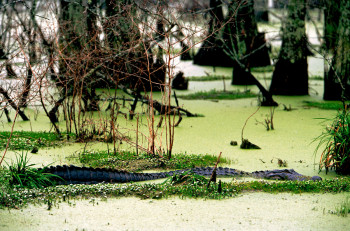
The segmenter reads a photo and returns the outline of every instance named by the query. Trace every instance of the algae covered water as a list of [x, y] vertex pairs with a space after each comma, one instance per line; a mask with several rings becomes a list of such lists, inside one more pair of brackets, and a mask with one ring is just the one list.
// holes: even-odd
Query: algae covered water
[[[31, 205], [20, 210], [0, 210], [0, 230], [154, 230], [163, 230], [167, 227], [177, 229], [206, 230], [212, 229], [241, 230], [346, 230], [347, 218], [331, 214], [350, 194], [346, 193], [336, 194], [312, 194], [306, 193], [299, 195], [287, 193], [274, 194], [256, 192], [243, 194], [235, 198], [224, 200], [199, 200], [172, 198], [165, 200], [142, 200], [134, 198], [121, 198], [102, 201], [98, 197], [85, 200], [74, 200], [69, 203], [62, 203], [48, 211], [46, 205]], [[173, 153], [204, 154], [218, 155], [221, 151], [223, 156], [231, 160], [229, 167], [247, 171], [251, 171], [282, 168], [278, 166], [278, 159], [285, 161], [288, 168], [292, 168], [302, 174], [311, 176], [318, 175], [324, 178], [338, 177], [332, 172], [326, 174], [317, 170], [320, 153], [313, 154], [318, 142], [311, 142], [324, 131], [328, 119], [335, 117], [336, 111], [306, 107], [304, 100], [319, 100], [322, 93], [322, 81], [312, 81], [312, 85], [319, 94], [299, 97], [274, 96], [274, 98], [280, 105], [274, 112], [273, 120], [275, 129], [268, 132], [262, 122], [271, 114], [271, 107], [262, 107], [248, 120], [242, 136], [262, 148], [258, 150], [243, 150], [236, 146], [230, 146], [231, 141], [241, 142], [242, 129], [245, 122], [258, 108], [257, 99], [223, 100], [219, 101], [203, 100], [180, 100], [180, 105], [193, 113], [202, 114], [204, 117], [185, 118], [175, 130], [175, 140]], [[39, 166], [50, 164], [77, 164], [77, 154], [85, 148], [99, 150], [108, 148], [104, 143], [92, 142], [86, 144], [74, 143], [56, 148], [40, 149], [37, 154], [30, 154], [31, 162]], [[15, 130], [33, 130], [50, 131], [50, 124], [46, 117], [40, 114], [37, 119], [29, 122], [16, 122]], [[190, 82], [190, 89], [186, 92], [177, 92], [180, 94], [211, 89], [224, 89], [223, 81], [205, 82]], [[134, 150], [132, 146], [124, 143], [117, 146], [121, 150]], [[122, 122], [125, 127], [135, 132], [135, 123]], [[9, 151], [5, 159], [9, 162], [15, 158], [14, 151]], [[139, 121], [145, 125], [140, 128], [143, 132], [147, 131], [147, 121], [145, 117]], [[12, 125], [2, 122], [2, 129], [10, 130]], [[228, 90], [237, 88], [227, 82], [225, 86]], [[293, 110], [285, 111], [283, 105], [290, 106]], [[29, 115], [34, 116], [35, 110], [29, 109]], [[130, 131], [129, 136], [134, 139], [134, 134]], [[256, 87], [248, 87], [255, 91]], [[155, 116], [157, 122], [160, 116]], [[164, 141], [164, 137], [159, 138]]]

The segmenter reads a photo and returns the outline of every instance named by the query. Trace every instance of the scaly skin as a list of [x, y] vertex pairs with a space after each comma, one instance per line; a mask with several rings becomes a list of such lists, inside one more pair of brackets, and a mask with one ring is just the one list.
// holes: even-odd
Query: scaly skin
[[[204, 167], [164, 172], [152, 173], [133, 173], [109, 169], [84, 167], [70, 166], [62, 165], [64, 166], [53, 166], [46, 168], [45, 172], [54, 174], [62, 178], [64, 180], [59, 180], [56, 184], [94, 184], [103, 182], [110, 183], [123, 183], [130, 182], [145, 181], [165, 178], [169, 176], [173, 176], [175, 174], [180, 174], [187, 171], [204, 176], [210, 176], [214, 168], [212, 167]], [[270, 179], [300, 181], [311, 180], [315, 181], [318, 180], [322, 180], [322, 178], [317, 176], [311, 177], [305, 176], [298, 173], [291, 169], [257, 171], [250, 173], [230, 168], [226, 168], [218, 167], [215, 173], [219, 176], [249, 176], [259, 178]]]

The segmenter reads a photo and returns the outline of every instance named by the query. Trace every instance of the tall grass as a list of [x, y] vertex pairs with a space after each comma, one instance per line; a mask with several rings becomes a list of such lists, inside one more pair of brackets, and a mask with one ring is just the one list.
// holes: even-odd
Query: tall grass
[[309, 107], [313, 107], [326, 110], [338, 110], [342, 109], [343, 106], [341, 102], [326, 102], [308, 101], [303, 101], [304, 104]]
[[337, 173], [349, 175], [350, 173], [350, 119], [350, 115], [346, 108], [340, 111], [330, 126], [327, 127], [325, 132], [315, 139], [320, 141], [315, 151], [315, 155], [320, 148], [324, 147], [322, 153], [320, 160], [319, 166], [320, 172], [324, 167], [327, 173], [329, 169], [334, 169]]
[[16, 186], [28, 188], [40, 188], [53, 185], [55, 183], [54, 179], [59, 177], [49, 173], [45, 173], [45, 168], [39, 169], [33, 168], [34, 164], [29, 164], [29, 159], [27, 153], [22, 152], [21, 154], [16, 154], [16, 160], [10, 164], [8, 164], [9, 184], [13, 186]]
[[350, 212], [350, 197], [347, 197], [345, 201], [342, 202], [338, 208], [336, 208], [336, 214], [344, 217], [347, 217]]

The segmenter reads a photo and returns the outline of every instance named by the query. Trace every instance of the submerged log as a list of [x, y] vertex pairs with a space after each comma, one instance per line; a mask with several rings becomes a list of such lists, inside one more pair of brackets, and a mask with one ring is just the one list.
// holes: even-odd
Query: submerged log
[[241, 144], [240, 147], [242, 149], [261, 149], [260, 147], [252, 143], [247, 139], [243, 139]]

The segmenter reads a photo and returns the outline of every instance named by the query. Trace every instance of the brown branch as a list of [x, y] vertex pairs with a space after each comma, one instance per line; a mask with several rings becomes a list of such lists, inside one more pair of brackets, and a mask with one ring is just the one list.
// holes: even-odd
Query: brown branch
[[[57, 134], [61, 135], [60, 131], [57, 125], [56, 124], [55, 118], [57, 119], [56, 115], [55, 114], [53, 118], [51, 114], [50, 116], [50, 114], [47, 110], [44, 103], [42, 93], [41, 94], [42, 80], [44, 78], [41, 78], [40, 81], [39, 90], [40, 100], [44, 110], [50, 121], [54, 127], [57, 133]], [[55, 109], [56, 105], [58, 110], [58, 106], [62, 103], [64, 99], [63, 99], [61, 103], [57, 104], [57, 102], [56, 103], [54, 107]]]
[[216, 172], [217, 166], [220, 161], [220, 158], [222, 153], [221, 151], [218, 157], [217, 161], [212, 172], [212, 174], [207, 185], [207, 188], [209, 188], [211, 182], [216, 182]]

